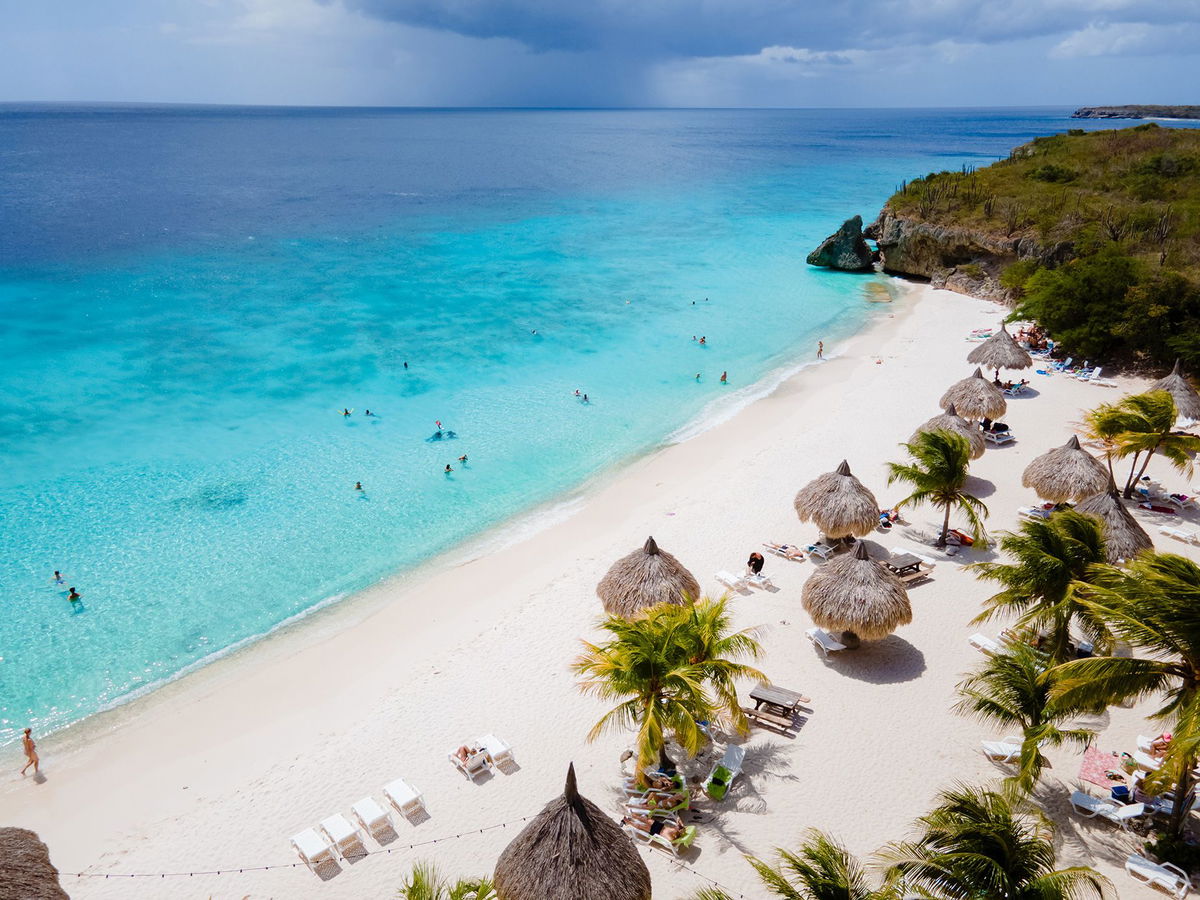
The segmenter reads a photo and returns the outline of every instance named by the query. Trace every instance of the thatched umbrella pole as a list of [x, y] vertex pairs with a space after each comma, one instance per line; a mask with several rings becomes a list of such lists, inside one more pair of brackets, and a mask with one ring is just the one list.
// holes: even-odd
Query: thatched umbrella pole
[[897, 576], [870, 558], [865, 542], [859, 541], [854, 553], [837, 557], [815, 571], [804, 584], [802, 591], [803, 606], [818, 626], [842, 634], [840, 641], [850, 647], [856, 646], [860, 640], [880, 640], [892, 633], [897, 627], [912, 622], [912, 611], [905, 587]]
[[1126, 562], [1140, 553], [1153, 548], [1152, 540], [1126, 507], [1114, 483], [1110, 479], [1106, 490], [1082, 501], [1076, 507], [1077, 512], [1095, 517], [1100, 520], [1105, 540], [1107, 560], [1114, 565]]
[[651, 882], [648, 869], [628, 835], [594, 804], [578, 793], [573, 763], [568, 769], [563, 794], [549, 803], [506, 847], [495, 865], [494, 880], [497, 900], [651, 900]]
[[1178, 418], [1193, 422], [1200, 421], [1200, 396], [1182, 371], [1181, 360], [1177, 359], [1170, 374], [1156, 382], [1150, 387], [1148, 391], [1164, 390], [1170, 393], [1175, 403]]
[[951, 403], [943, 414], [932, 418], [919, 426], [910, 438], [909, 443], [915, 442], [921, 433], [929, 433], [941, 430], [958, 434], [966, 438], [970, 445], [970, 458], [974, 460], [982, 456], [985, 451], [986, 442], [981, 430], [958, 415], [955, 405]]
[[941, 398], [939, 405], [947, 411], [951, 405], [955, 407], [959, 416], [967, 420], [998, 419], [1005, 413], [1007, 406], [1003, 393], [993, 384], [985, 379], [979, 367], [972, 375], [952, 385]]
[[840, 540], [869, 534], [879, 525], [880, 508], [873, 494], [851, 472], [847, 462], [843, 460], [836, 470], [822, 475], [799, 490], [794, 500], [794, 507], [801, 522], [813, 521], [831, 539]]
[[1111, 478], [1109, 471], [1102, 463], [1081, 447], [1077, 435], [1072, 435], [1071, 439], [1061, 447], [1055, 448], [1036, 458], [1025, 469], [1022, 478], [1022, 486], [1036, 490], [1039, 496], [1056, 504], [1081, 500], [1106, 490]]
[[998, 331], [970, 352], [967, 358], [967, 362], [995, 369], [998, 380], [1000, 368], [1009, 369], [1023, 369], [1032, 366], [1032, 358], [1008, 333], [1003, 321]]
[[651, 535], [641, 548], [623, 557], [612, 566], [597, 586], [597, 593], [608, 614], [630, 619], [636, 618], [655, 605], [669, 603], [682, 606], [693, 602], [700, 597], [700, 586], [695, 577], [671, 554], [661, 550]]

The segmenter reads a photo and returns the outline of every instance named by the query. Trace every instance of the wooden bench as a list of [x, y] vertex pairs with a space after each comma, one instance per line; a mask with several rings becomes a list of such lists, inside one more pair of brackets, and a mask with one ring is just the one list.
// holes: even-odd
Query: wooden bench
[[759, 724], [769, 724], [786, 731], [792, 730], [795, 726], [794, 720], [790, 718], [760, 709], [754, 709], [746, 707], [741, 707], [742, 711], [747, 718]]

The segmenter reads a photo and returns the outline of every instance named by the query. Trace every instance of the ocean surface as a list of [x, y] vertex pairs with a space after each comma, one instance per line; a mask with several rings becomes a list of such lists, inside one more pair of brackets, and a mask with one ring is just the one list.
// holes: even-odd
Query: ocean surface
[[0, 745], [30, 724], [41, 734], [71, 723], [580, 486], [590, 477], [746, 400], [756, 386], [862, 326], [879, 307], [865, 299], [864, 278], [808, 268], [805, 255], [852, 213], [869, 220], [901, 180], [931, 171], [986, 164], [1034, 135], [1115, 123], [1068, 120], [1069, 110], [739, 111], [499, 111], [0, 105]]

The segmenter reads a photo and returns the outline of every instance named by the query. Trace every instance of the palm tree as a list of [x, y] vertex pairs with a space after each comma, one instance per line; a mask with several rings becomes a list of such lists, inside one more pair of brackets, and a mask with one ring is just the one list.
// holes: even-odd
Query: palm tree
[[1125, 499], [1131, 498], [1134, 486], [1145, 472], [1152, 457], [1156, 452], [1163, 456], [1178, 470], [1191, 476], [1192, 456], [1200, 450], [1200, 437], [1173, 433], [1177, 412], [1173, 398], [1167, 391], [1160, 390], [1128, 396], [1116, 404], [1105, 404], [1088, 414], [1087, 425], [1090, 434], [1105, 442], [1111, 474], [1113, 457], [1122, 458], [1132, 456], [1131, 468], [1124, 489]]
[[584, 641], [585, 651], [572, 666], [583, 678], [580, 689], [606, 700], [621, 701], [593, 726], [587, 739], [593, 740], [610, 727], [632, 727], [638, 730], [638, 777], [657, 762], [664, 751], [666, 734], [671, 734], [690, 756], [700, 751], [707, 739], [699, 723], [717, 717], [744, 735], [749, 729], [738, 702], [735, 683], [739, 679], [767, 680], [759, 670], [735, 661], [741, 658], [757, 658], [761, 650], [752, 630], [730, 632], [725, 599], [704, 599], [689, 608], [664, 603], [649, 609], [644, 617], [632, 621], [609, 616], [600, 626], [612, 637], [602, 645]]
[[889, 865], [889, 883], [904, 885], [910, 895], [915, 888], [938, 900], [1075, 900], [1080, 897], [1108, 897], [1111, 886], [1107, 879], [1088, 867], [1055, 868], [1055, 849], [1047, 822], [1026, 813], [1023, 805], [1000, 792], [960, 785], [940, 793], [938, 806], [917, 821], [921, 831], [915, 840], [890, 844], [882, 853]]
[[926, 503], [945, 509], [943, 525], [937, 544], [938, 548], [946, 546], [951, 510], [957, 508], [966, 516], [975, 539], [982, 545], [986, 539], [981, 516], [987, 516], [986, 506], [978, 499], [964, 490], [970, 459], [970, 443], [965, 437], [948, 431], [937, 430], [918, 434], [912, 443], [903, 444], [913, 461], [905, 464], [889, 463], [889, 485], [899, 480], [912, 486], [914, 492], [899, 502], [898, 506]]
[[1046, 669], [1043, 657], [1029, 645], [1016, 644], [1008, 652], [989, 657], [981, 669], [960, 683], [958, 690], [962, 697], [955, 707], [956, 711], [1005, 728], [1018, 728], [1024, 733], [1018, 773], [1010, 779], [1014, 785], [1027, 792], [1034, 788], [1047, 761], [1041, 752], [1042, 746], [1058, 746], [1068, 742], [1086, 747], [1094, 733], [1086, 729], [1064, 729], [1059, 726], [1077, 715], [1078, 710], [1066, 706], [1051, 696], [1050, 681], [1044, 677]]
[[1089, 580], [1089, 566], [1106, 562], [1103, 530], [1098, 519], [1067, 510], [1055, 513], [1050, 519], [1022, 522], [1018, 532], [1003, 535], [999, 546], [1012, 561], [1008, 563], [978, 563], [973, 566], [981, 578], [999, 583], [1004, 589], [987, 600], [984, 610], [972, 623], [977, 624], [1002, 614], [1018, 613], [1016, 628], [1049, 634], [1049, 646], [1044, 648], [1054, 663], [1071, 659], [1070, 644], [1071, 626], [1074, 621], [1098, 646], [1106, 643], [1107, 634], [1103, 626], [1078, 599], [1076, 586]]
[[[798, 851], [792, 852], [777, 848], [780, 862], [777, 868], [754, 857], [747, 857], [771, 895], [792, 900], [884, 900], [895, 895], [891, 889], [877, 889], [869, 886], [862, 864], [840, 844], [822, 832], [814, 829], [808, 832]], [[732, 900], [727, 893], [716, 889], [705, 889], [693, 895], [692, 900]]]
[[417, 862], [397, 894], [399, 900], [494, 900], [496, 894], [489, 878], [461, 879], [452, 883], [440, 875], [435, 865], [427, 862]]
[[1115, 703], [1160, 695], [1163, 703], [1152, 718], [1173, 724], [1174, 739], [1170, 742], [1162, 767], [1148, 778], [1149, 784], [1173, 788], [1175, 797], [1171, 821], [1172, 833], [1178, 833], [1195, 793], [1197, 782], [1194, 770], [1200, 757], [1200, 566], [1180, 555], [1150, 552], [1133, 559], [1124, 570], [1108, 565], [1094, 567], [1093, 582], [1080, 590], [1081, 599], [1118, 640], [1147, 652], [1141, 657], [1100, 657], [1067, 662], [1055, 668], [1052, 695], [1060, 704], [1083, 710], [1099, 710]]

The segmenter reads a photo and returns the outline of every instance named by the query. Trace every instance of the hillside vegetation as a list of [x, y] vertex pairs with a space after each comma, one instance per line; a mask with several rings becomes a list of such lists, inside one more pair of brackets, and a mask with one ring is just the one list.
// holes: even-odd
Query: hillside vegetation
[[935, 173], [906, 184], [887, 204], [890, 212], [905, 219], [969, 229], [1025, 248], [1000, 262], [1000, 281], [1018, 301], [1018, 314], [1038, 320], [1074, 354], [1113, 361], [1164, 362], [1179, 354], [1195, 366], [1200, 362], [1200, 130], [1163, 128], [1151, 123], [1121, 130], [1069, 133], [1039, 138], [1013, 150], [1008, 158], [981, 170]]

